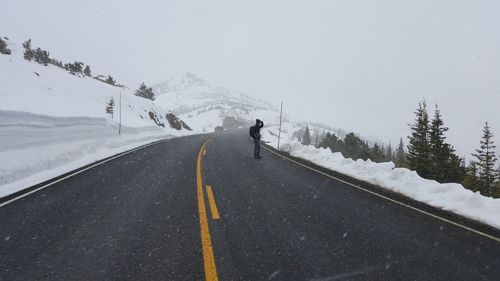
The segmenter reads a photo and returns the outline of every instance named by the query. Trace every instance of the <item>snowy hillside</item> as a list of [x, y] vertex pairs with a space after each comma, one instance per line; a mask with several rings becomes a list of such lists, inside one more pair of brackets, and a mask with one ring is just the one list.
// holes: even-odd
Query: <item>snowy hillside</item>
[[[168, 110], [150, 100], [135, 96], [133, 90], [123, 87], [117, 87], [83, 75], [73, 75], [63, 69], [50, 64], [45, 65], [27, 61], [23, 57], [23, 48], [20, 44], [6, 40], [12, 54], [0, 54], [0, 197], [84, 165], [128, 149], [162, 138], [189, 134], [183, 123]], [[104, 110], [112, 97], [115, 102], [113, 117]], [[120, 112], [120, 93], [121, 105], [122, 135], [118, 136], [118, 123]], [[179, 129], [171, 128], [171, 124]]]
[[165, 116], [168, 111], [149, 100], [135, 96], [133, 90], [110, 85], [89, 77], [82, 77], [76, 76], [50, 64], [46, 66], [22, 59], [22, 49], [13, 49], [13, 55], [0, 55], [0, 75], [1, 79], [0, 96], [0, 110], [12, 110], [60, 117], [79, 116], [103, 118], [113, 122], [118, 122], [117, 115], [112, 119], [105, 112], [106, 103], [113, 97], [115, 101], [115, 112], [118, 112], [119, 96], [122, 92], [122, 125], [134, 127], [155, 126], [155, 122], [149, 117], [149, 112], [153, 112], [161, 121], [166, 123]]
[[259, 100], [238, 92], [232, 91], [226, 88], [212, 85], [191, 73], [185, 73], [183, 76], [171, 79], [153, 86], [153, 90], [156, 96], [156, 103], [170, 109], [178, 116], [189, 124], [195, 131], [204, 132], [208, 132], [213, 131], [215, 127], [220, 126], [231, 128], [248, 125], [255, 122], [256, 117], [267, 121], [266, 125], [279, 122], [279, 109], [263, 101]]

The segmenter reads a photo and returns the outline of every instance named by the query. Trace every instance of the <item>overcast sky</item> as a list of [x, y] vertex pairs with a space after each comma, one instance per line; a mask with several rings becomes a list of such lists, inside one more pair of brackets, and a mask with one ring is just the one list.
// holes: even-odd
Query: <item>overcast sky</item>
[[8, 36], [19, 42], [28, 38], [33, 38], [33, 45], [48, 49], [52, 55], [65, 61], [82, 60], [92, 66], [97, 73], [110, 74], [134, 89], [142, 80], [151, 85], [188, 71], [192, 72], [212, 83], [225, 86], [277, 104], [283, 99], [287, 111], [305, 120], [317, 121], [393, 142], [409, 134], [408, 123], [412, 122], [414, 109], [424, 97], [432, 109], [436, 102], [440, 107], [446, 123], [450, 128], [449, 140], [463, 154], [472, 152], [478, 145], [484, 121], [489, 121], [500, 145], [500, 1], [470, 0], [400, 0], [290, 1], [234, 1], [164, 1], [87, 0], [31, 1], [15, 0], [2, 3], [0, 13], [0, 35]]

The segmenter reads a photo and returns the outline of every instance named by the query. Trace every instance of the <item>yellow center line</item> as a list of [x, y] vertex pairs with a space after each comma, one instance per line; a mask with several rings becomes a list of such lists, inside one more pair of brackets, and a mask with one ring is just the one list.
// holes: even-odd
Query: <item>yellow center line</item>
[[202, 154], [204, 150], [205, 152], [205, 147], [209, 140], [207, 140], [202, 146], [198, 154], [196, 171], [197, 175], [197, 194], [199, 217], [201, 236], [202, 248], [204, 263], [205, 279], [208, 281], [218, 281], [218, 277], [211, 239], [209, 229], [208, 221], [205, 204], [204, 197], [201, 170], [201, 164]]
[[206, 186], [207, 190], [207, 195], [213, 219], [215, 220], [219, 220], [220, 218], [219, 214], [215, 201], [212, 189], [212, 187], [208, 185]]

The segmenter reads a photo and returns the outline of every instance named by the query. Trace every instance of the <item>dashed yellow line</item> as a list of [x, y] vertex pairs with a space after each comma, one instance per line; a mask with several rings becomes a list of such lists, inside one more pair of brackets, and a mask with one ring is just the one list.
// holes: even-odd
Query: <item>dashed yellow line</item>
[[219, 220], [220, 218], [219, 214], [215, 201], [212, 189], [212, 187], [208, 185], [206, 187], [207, 191], [207, 195], [211, 211], [212, 217], [215, 220]]
[[204, 262], [205, 279], [208, 281], [218, 281], [218, 277], [211, 239], [209, 230], [208, 221], [205, 204], [204, 198], [204, 194], [202, 186], [201, 164], [202, 154], [204, 150], [205, 152], [205, 147], [209, 140], [207, 140], [202, 146], [199, 152], [197, 160], [196, 174], [197, 184], [197, 194], [199, 217], [201, 237], [202, 246], [202, 250]]

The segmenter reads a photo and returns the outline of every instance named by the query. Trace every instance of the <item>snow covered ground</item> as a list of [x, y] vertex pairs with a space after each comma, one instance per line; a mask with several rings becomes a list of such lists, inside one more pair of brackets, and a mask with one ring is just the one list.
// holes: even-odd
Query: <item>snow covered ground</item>
[[156, 95], [156, 102], [163, 107], [172, 109], [175, 114], [189, 124], [195, 131], [204, 132], [212, 132], [216, 126], [223, 126], [223, 121], [225, 117], [230, 117], [234, 118], [242, 125], [246, 126], [254, 123], [257, 118], [265, 120], [269, 123], [277, 124], [279, 121], [279, 111], [273, 106], [263, 101], [253, 98], [242, 93], [218, 86], [214, 86], [193, 74], [188, 72], [183, 75], [158, 84], [152, 87]]
[[[392, 162], [382, 163], [376, 163], [369, 160], [365, 161], [361, 159], [355, 160], [343, 157], [342, 153], [332, 153], [330, 149], [316, 148], [312, 146], [306, 146], [291, 138], [291, 133], [298, 128], [292, 124], [287, 124], [283, 127], [280, 144], [280, 150], [290, 153], [290, 155], [304, 159], [329, 169], [352, 177], [402, 194], [416, 200], [441, 209], [453, 212], [468, 218], [473, 219], [500, 229], [500, 200], [480, 195], [479, 192], [473, 192], [456, 183], [441, 184], [433, 180], [429, 180], [419, 177], [415, 171], [411, 171], [405, 168], [396, 168]], [[278, 126], [271, 126], [263, 130], [263, 140], [273, 147], [277, 147]]]
[[[45, 66], [24, 60], [22, 56], [22, 51], [9, 41], [12, 55], [0, 55], [0, 198], [20, 190], [96, 161], [156, 140], [180, 136], [193, 133], [185, 130], [180, 131], [170, 128], [166, 115], [170, 111], [149, 100], [135, 96], [133, 90], [113, 86], [89, 77], [76, 76], [52, 65]], [[112, 97], [115, 102], [114, 117], [105, 112], [106, 104]], [[118, 137], [119, 104], [121, 94], [121, 105], [122, 134]], [[156, 123], [163, 123], [165, 127], [160, 127]], [[155, 116], [156, 122], [150, 117]]]
[[[54, 66], [44, 66], [23, 60], [21, 51], [9, 42], [13, 55], [0, 55], [0, 198], [4, 196], [96, 161], [156, 140], [200, 132], [210, 132], [223, 123], [224, 118], [230, 116], [245, 124], [253, 123], [257, 117], [266, 122], [263, 137], [273, 148], [277, 146], [279, 111], [267, 103], [221, 87], [214, 87], [189, 72], [182, 77], [158, 84], [152, 88], [158, 96], [156, 102], [136, 97], [130, 89], [111, 86], [91, 78], [74, 76]], [[414, 172], [407, 169], [395, 168], [393, 163], [376, 163], [369, 161], [346, 159], [339, 153], [333, 153], [328, 149], [317, 149], [312, 146], [304, 146], [292, 138], [292, 134], [303, 126], [293, 122], [287, 116], [283, 126], [280, 149], [325, 167], [353, 177], [400, 193], [427, 204], [500, 228], [500, 199], [492, 199], [470, 191], [457, 184], [442, 184], [421, 178]], [[194, 132], [178, 131], [169, 127], [165, 115], [170, 112], [167, 107], [193, 128]], [[122, 135], [118, 137], [118, 102], [121, 93], [122, 99]], [[114, 118], [105, 113], [105, 106], [112, 96], [116, 103]], [[151, 119], [151, 115], [157, 116], [156, 122]], [[164, 123], [166, 127], [159, 127], [157, 123]]]

